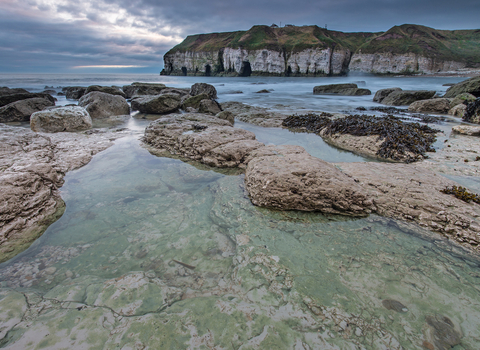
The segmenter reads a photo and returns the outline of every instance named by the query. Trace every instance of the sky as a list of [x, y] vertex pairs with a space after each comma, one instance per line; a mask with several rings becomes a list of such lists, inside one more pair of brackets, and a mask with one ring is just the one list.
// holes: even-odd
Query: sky
[[348, 0], [278, 0], [274, 1], [256, 0], [175, 0], [0, 0], [0, 73], [159, 73], [163, 66], [163, 54], [190, 34], [246, 30], [257, 24], [270, 24], [316, 25], [330, 29], [348, 32], [368, 31], [373, 32], [385, 31], [393, 26], [407, 23], [424, 25], [438, 29], [480, 29], [480, 0], [370, 0], [366, 1]]

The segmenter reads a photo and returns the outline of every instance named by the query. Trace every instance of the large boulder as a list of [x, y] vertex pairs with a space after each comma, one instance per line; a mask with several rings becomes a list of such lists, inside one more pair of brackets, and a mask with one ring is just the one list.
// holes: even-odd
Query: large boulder
[[151, 95], [156, 95], [160, 94], [162, 90], [166, 88], [165, 84], [157, 83], [147, 83], [135, 82], [130, 85], [126, 85], [122, 88], [126, 96], [126, 98], [130, 98], [138, 96]]
[[107, 86], [93, 85], [88, 87], [85, 91], [85, 94], [87, 94], [94, 91], [97, 91], [114, 95], [118, 95], [123, 97], [125, 98], [126, 96], [124, 92], [117, 87], [111, 86]]
[[332, 165], [307, 153], [301, 146], [268, 146], [250, 154], [252, 158], [248, 163], [245, 178], [245, 185], [253, 204], [260, 206], [283, 210], [319, 211], [324, 213], [354, 216], [366, 216], [374, 210], [373, 202], [366, 195], [364, 190], [351, 178]]
[[460, 104], [465, 104], [465, 105], [471, 102], [475, 101], [476, 97], [473, 95], [469, 93], [463, 93], [458, 95], [450, 101], [450, 108], [452, 108]]
[[214, 100], [209, 99], [205, 99], [201, 101], [200, 100], [199, 108], [199, 112], [202, 113], [208, 113], [214, 115], [218, 114], [222, 111], [220, 105]]
[[394, 91], [387, 96], [383, 99], [382, 104], [394, 106], [410, 105], [412, 103], [419, 100], [424, 100], [432, 98], [435, 95], [436, 91], [420, 90], [402, 90], [398, 91]]
[[52, 102], [51, 99], [42, 97], [36, 97], [23, 100], [16, 101], [2, 107], [0, 107], [0, 122], [15, 122], [28, 121], [33, 113], [40, 111], [48, 107], [55, 105], [55, 102]]
[[480, 97], [480, 77], [474, 77], [461, 82], [456, 84], [449, 88], [444, 96], [446, 98], [453, 98], [463, 93], [470, 93], [476, 97]]
[[3, 96], [7, 95], [25, 93], [30, 93], [26, 90], [21, 88], [16, 88], [0, 87], [0, 96]]
[[25, 93], [20, 93], [6, 94], [2, 96], [0, 96], [0, 107], [2, 107], [14, 102], [32, 98], [42, 98], [50, 100], [53, 103], [55, 103], [55, 100], [50, 94], [46, 93], [31, 93], [27, 92]]
[[66, 87], [62, 88], [62, 92], [65, 93], [66, 98], [69, 99], [77, 100], [81, 98], [84, 95], [87, 88], [86, 87], [78, 86], [69, 86], [71, 87]]
[[164, 94], [160, 95], [152, 96], [137, 97], [131, 101], [132, 110], [137, 110], [142, 113], [149, 114], [164, 114], [171, 113], [177, 111], [180, 107], [181, 103], [181, 99], [179, 95], [175, 94]]
[[376, 92], [374, 97], [373, 100], [375, 102], [382, 103], [383, 100], [391, 93], [395, 91], [400, 91], [403, 89], [399, 88], [384, 88], [386, 89], [381, 89]]
[[465, 112], [462, 119], [465, 121], [473, 123], [480, 124], [480, 97], [474, 101], [470, 103], [468, 103], [466, 107]]
[[144, 141], [156, 149], [165, 150], [171, 153], [215, 167], [244, 167], [246, 159], [251, 151], [264, 146], [264, 144], [256, 140], [252, 132], [234, 127], [226, 120], [219, 119], [212, 116], [198, 113], [170, 115], [158, 119], [150, 124], [145, 131]]
[[101, 92], [95, 91], [87, 94], [81, 97], [79, 101], [78, 105], [85, 108], [88, 112], [92, 119], [100, 119], [107, 118], [111, 116], [121, 115], [125, 115], [130, 113], [130, 109], [128, 104], [126, 100], [121, 96], [117, 95], [113, 95]]
[[190, 95], [195, 96], [204, 93], [208, 95], [210, 99], [216, 99], [217, 97], [217, 92], [214, 86], [204, 83], [195, 83], [195, 84], [191, 86], [190, 93]]
[[450, 109], [450, 99], [444, 98], [436, 98], [434, 99], [420, 100], [412, 103], [407, 109], [411, 112], [419, 112], [439, 114], [447, 114]]
[[86, 130], [92, 128], [92, 120], [89, 114], [85, 108], [78, 106], [66, 106], [64, 107], [54, 108], [33, 113], [30, 119], [30, 125], [33, 132], [45, 132], [49, 133], [62, 132], [68, 132]]

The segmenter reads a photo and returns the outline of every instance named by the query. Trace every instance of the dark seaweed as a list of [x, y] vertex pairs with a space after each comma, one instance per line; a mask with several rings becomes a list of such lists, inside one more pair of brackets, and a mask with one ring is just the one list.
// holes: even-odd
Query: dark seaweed
[[480, 98], [477, 98], [476, 100], [467, 104], [466, 105], [466, 109], [464, 114], [462, 118], [462, 120], [469, 122], [474, 122], [474, 120], [473, 120], [476, 115], [480, 115]]
[[405, 123], [399, 118], [393, 116], [379, 117], [364, 115], [351, 115], [339, 119], [333, 120], [320, 116], [311, 114], [302, 116], [291, 116], [285, 119], [282, 125], [293, 129], [305, 128], [309, 131], [317, 133], [324, 129], [325, 134], [329, 135], [338, 134], [348, 134], [356, 136], [361, 136], [378, 135], [379, 140], [384, 140], [379, 149], [377, 155], [382, 158], [403, 161], [407, 163], [413, 162], [422, 157], [427, 159], [426, 152], [436, 152], [432, 145], [436, 140], [435, 133], [440, 131], [418, 123]]
[[454, 185], [454, 186], [450, 187], [446, 187], [446, 188], [440, 191], [441, 192], [447, 194], [451, 194], [455, 195], [455, 197], [464, 201], [468, 203], [468, 202], [472, 201], [478, 204], [480, 204], [480, 196], [477, 194], [469, 192], [466, 188], [459, 186], [458, 187]]

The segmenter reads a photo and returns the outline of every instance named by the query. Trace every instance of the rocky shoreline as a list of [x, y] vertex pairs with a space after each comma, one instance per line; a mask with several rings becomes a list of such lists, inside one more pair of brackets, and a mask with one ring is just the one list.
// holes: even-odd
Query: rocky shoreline
[[[44, 106], [42, 111], [31, 112], [30, 122], [33, 132], [23, 128], [1, 125], [2, 146], [0, 155], [2, 174], [0, 185], [5, 199], [1, 212], [1, 251], [4, 262], [26, 247], [63, 213], [64, 205], [59, 193], [66, 172], [83, 166], [97, 153], [112, 145], [114, 140], [125, 134], [114, 130], [92, 131], [92, 120], [111, 120], [129, 113], [130, 109], [125, 98], [130, 98], [132, 109], [155, 115], [155, 120], [146, 128], [143, 141], [157, 153], [197, 161], [212, 167], [244, 169], [246, 188], [254, 205], [283, 210], [301, 210], [353, 216], [365, 216], [371, 213], [413, 222], [444, 235], [476, 252], [480, 243], [479, 204], [462, 201], [439, 191], [458, 184], [435, 174], [435, 172], [478, 176], [479, 156], [474, 157], [475, 148], [466, 145], [479, 143], [475, 136], [453, 135], [444, 149], [427, 157], [425, 153], [433, 150], [428, 146], [420, 146], [428, 128], [421, 127], [420, 140], [407, 138], [403, 147], [398, 139], [387, 141], [396, 146], [395, 151], [384, 151], [380, 159], [399, 162], [416, 161], [415, 165], [376, 163], [330, 164], [313, 157], [299, 146], [266, 146], [257, 140], [253, 133], [233, 127], [234, 119], [265, 127], [289, 126], [284, 122], [296, 117], [235, 102], [217, 104], [215, 87], [207, 84], [194, 84], [191, 89], [169, 88], [162, 84], [135, 83], [122, 89], [97, 86], [87, 88], [73, 87], [64, 89], [65, 94], [79, 99], [79, 106], [61, 107]], [[392, 125], [409, 126], [415, 125], [390, 117], [394, 124], [388, 124], [389, 133], [380, 136], [367, 127], [367, 133], [359, 134], [360, 126], [351, 126], [358, 135], [352, 134], [340, 123], [363, 120], [364, 116], [352, 116], [325, 114], [320, 121], [336, 127], [315, 126], [315, 133], [337, 147], [376, 158], [392, 132]], [[376, 92], [374, 100], [391, 105], [419, 104], [436, 108], [434, 93], [388, 89]], [[451, 109], [462, 105], [475, 119], [479, 112], [472, 98], [454, 100], [458, 96], [469, 94], [475, 98], [480, 92], [478, 77], [449, 88], [443, 102]], [[349, 95], [364, 94], [364, 90], [353, 86], [332, 86], [315, 87], [314, 93], [345, 93]], [[40, 98], [21, 91], [3, 90], [7, 92], [5, 110], [11, 111], [11, 104]], [[418, 154], [402, 150], [410, 144], [421, 150]], [[400, 130], [396, 132], [403, 138], [413, 131]], [[458, 132], [473, 133], [459, 127]]]

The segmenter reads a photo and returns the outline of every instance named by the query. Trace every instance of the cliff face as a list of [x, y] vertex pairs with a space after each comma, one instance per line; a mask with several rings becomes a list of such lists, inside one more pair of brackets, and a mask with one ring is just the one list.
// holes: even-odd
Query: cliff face
[[427, 74], [480, 66], [480, 30], [442, 31], [416, 25], [394, 26], [385, 33], [345, 33], [327, 30], [316, 26], [273, 28], [265, 26], [255, 26], [246, 31], [206, 34], [190, 36], [164, 55], [165, 67], [161, 74], [170, 75], [238, 76], [261, 75], [286, 76], [310, 76], [341, 75], [351, 71], [384, 74], [408, 74], [423, 73]]

